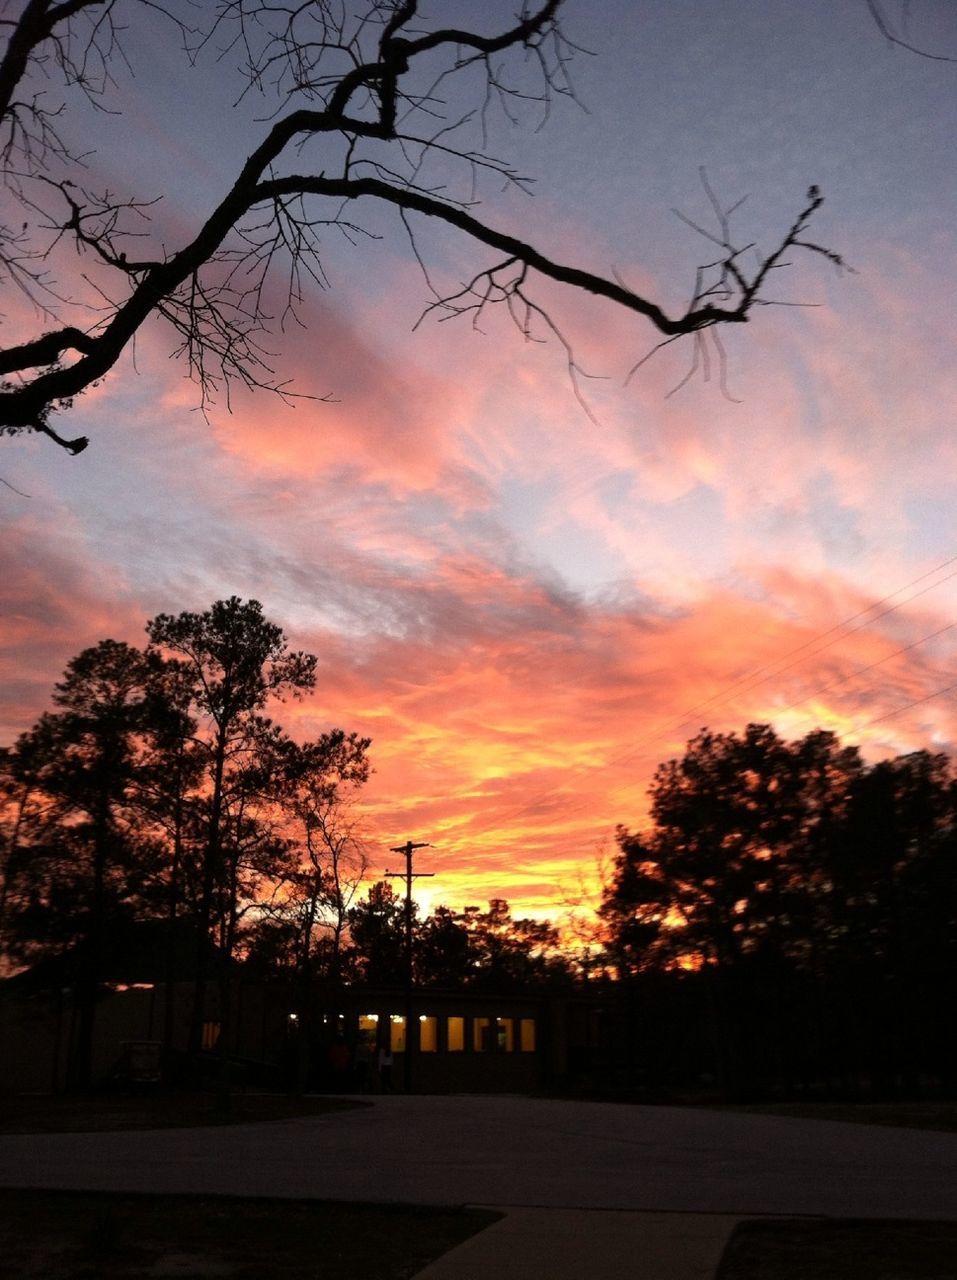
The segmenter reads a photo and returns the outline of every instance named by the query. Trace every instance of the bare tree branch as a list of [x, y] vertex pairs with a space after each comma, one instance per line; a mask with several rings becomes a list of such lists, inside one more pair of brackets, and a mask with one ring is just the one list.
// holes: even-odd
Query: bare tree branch
[[[575, 98], [569, 70], [577, 49], [565, 39], [558, 22], [563, 0], [523, 0], [511, 21], [495, 29], [486, 15], [469, 30], [433, 25], [413, 0], [313, 0], [309, 4], [240, 0], [221, 0], [205, 36], [176, 23], [190, 57], [239, 58], [247, 90], [271, 94], [276, 104], [262, 136], [227, 190], [186, 243], [168, 250], [150, 237], [151, 200], [93, 189], [78, 177], [85, 161], [63, 144], [57, 124], [64, 106], [32, 90], [37, 73], [54, 67], [64, 88], [102, 103], [119, 50], [117, 13], [158, 6], [142, 0], [27, 0], [11, 28], [0, 69], [0, 157], [6, 190], [31, 214], [30, 230], [0, 226], [0, 277], [28, 294], [43, 318], [44, 333], [0, 350], [0, 435], [32, 430], [77, 453], [88, 442], [65, 438], [49, 424], [83, 391], [110, 373], [146, 320], [158, 315], [170, 325], [205, 408], [233, 382], [293, 395], [276, 374], [266, 336], [272, 328], [297, 323], [308, 286], [327, 287], [320, 234], [333, 228], [354, 242], [366, 235], [359, 212], [369, 201], [394, 208], [411, 233], [410, 217], [451, 227], [495, 255], [495, 264], [426, 308], [444, 318], [468, 314], [477, 323], [486, 308], [501, 304], [528, 341], [548, 334], [562, 346], [576, 396], [584, 374], [561, 330], [534, 294], [539, 279], [586, 291], [647, 319], [668, 342], [689, 334], [702, 361], [701, 330], [749, 321], [754, 307], [771, 303], [764, 293], [770, 272], [786, 265], [785, 254], [803, 250], [844, 266], [841, 257], [806, 235], [823, 199], [815, 186], [775, 249], [749, 271], [729, 232], [732, 209], [724, 210], [701, 175], [719, 229], [715, 235], [684, 218], [722, 251], [718, 260], [699, 271], [690, 305], [677, 316], [618, 280], [562, 262], [528, 241], [498, 228], [478, 208], [477, 190], [484, 175], [524, 188], [526, 180], [504, 161], [486, 153], [484, 122], [491, 103], [516, 120], [531, 104], [547, 119], [554, 97]], [[67, 240], [92, 266], [84, 278], [97, 295], [82, 324], [61, 322], [63, 309], [81, 306], [52, 277], [53, 250]], [[448, 119], [440, 88], [449, 77], [472, 78], [479, 109]], [[449, 186], [449, 165], [467, 181], [467, 196]], [[290, 156], [314, 158], [301, 172], [289, 173]]]
[[[906, 26], [903, 21], [900, 29], [895, 29], [885, 15], [878, 0], [864, 0], [872, 19], [880, 32], [890, 44], [899, 46], [922, 57], [937, 61], [952, 62], [957, 61], [955, 57], [946, 55], [936, 54], [916, 46], [906, 38]], [[906, 17], [906, 5], [902, 16]]]

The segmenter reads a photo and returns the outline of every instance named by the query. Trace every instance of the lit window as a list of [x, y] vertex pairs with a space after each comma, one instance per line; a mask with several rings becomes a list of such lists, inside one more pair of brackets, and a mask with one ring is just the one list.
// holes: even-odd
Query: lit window
[[522, 1052], [534, 1052], [536, 1047], [536, 1024], [534, 1018], [523, 1018], [520, 1022], [520, 1047]]
[[202, 1049], [208, 1051], [214, 1049], [218, 1042], [221, 1028], [219, 1021], [207, 1021], [203, 1023], [202, 1034]]
[[491, 1049], [490, 1034], [490, 1019], [486, 1017], [473, 1018], [473, 1052], [487, 1052]]
[[499, 1052], [513, 1052], [515, 1048], [514, 1023], [513, 1018], [496, 1018], [496, 1044]]
[[433, 1016], [419, 1015], [419, 1048], [422, 1053], [433, 1053], [438, 1051], [438, 1018]]
[[406, 1026], [404, 1016], [393, 1014], [390, 1018], [390, 1045], [392, 1053], [400, 1053], [405, 1051], [406, 1043]]
[[360, 1040], [370, 1044], [374, 1044], [377, 1037], [378, 1015], [374, 1014], [358, 1015], [358, 1036]]
[[447, 1018], [447, 1047], [449, 1052], [463, 1052], [465, 1047], [465, 1017], [451, 1016]]

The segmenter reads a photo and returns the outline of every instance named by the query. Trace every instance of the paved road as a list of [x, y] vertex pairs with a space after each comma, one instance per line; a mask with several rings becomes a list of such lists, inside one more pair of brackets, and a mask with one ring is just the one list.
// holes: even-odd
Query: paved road
[[370, 1108], [321, 1117], [251, 1126], [129, 1133], [0, 1137], [0, 1185], [160, 1191], [192, 1191], [429, 1203], [463, 1203], [743, 1215], [773, 1213], [957, 1219], [957, 1135], [695, 1110], [488, 1096], [396, 1097], [377, 1098]]

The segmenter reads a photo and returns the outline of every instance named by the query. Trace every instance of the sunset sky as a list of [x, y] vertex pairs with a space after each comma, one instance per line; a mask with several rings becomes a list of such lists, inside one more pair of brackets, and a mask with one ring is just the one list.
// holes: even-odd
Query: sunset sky
[[[295, 325], [271, 339], [278, 373], [329, 403], [238, 393], [203, 417], [170, 333], [157, 321], [107, 382], [78, 401], [62, 430], [92, 441], [75, 459], [39, 437], [0, 440], [1, 742], [9, 742], [48, 706], [51, 687], [71, 655], [107, 636], [143, 644], [145, 620], [233, 595], [257, 598], [294, 644], [320, 656], [317, 691], [281, 714], [297, 738], [337, 725], [371, 737], [374, 772], [361, 803], [373, 872], [394, 864], [387, 847], [408, 839], [431, 842], [418, 861], [435, 875], [421, 899], [458, 906], [504, 895], [518, 913], [550, 914], [595, 885], [597, 863], [614, 851], [614, 824], [641, 825], [651, 773], [703, 726], [730, 731], [756, 719], [792, 738], [824, 726], [876, 757], [920, 748], [957, 749], [957, 311], [957, 63], [919, 57], [883, 40], [862, 0], [567, 0], [566, 34], [583, 49], [571, 68], [582, 107], [558, 100], [540, 131], [494, 118], [487, 147], [535, 179], [531, 198], [486, 184], [481, 216], [565, 261], [621, 277], [676, 312], [688, 301], [696, 267], [717, 252], [672, 212], [712, 226], [699, 168], [726, 204], [748, 196], [734, 220], [742, 240], [770, 250], [816, 183], [826, 196], [812, 238], [845, 256], [851, 275], [808, 253], [777, 275], [773, 297], [814, 306], [762, 308], [748, 325], [723, 332], [728, 389], [697, 376], [670, 396], [692, 359], [688, 343], [670, 345], [626, 382], [628, 371], [656, 342], [648, 323], [567, 289], [538, 290], [591, 379], [581, 385], [591, 416], [574, 396], [559, 343], [524, 342], [504, 316], [415, 324], [430, 296], [399, 220], [372, 207], [359, 211], [377, 240], [326, 234], [328, 290], [312, 290]], [[262, 104], [234, 106], [236, 53], [189, 68], [158, 17], [131, 26], [111, 103], [124, 114], [74, 116], [102, 185], [165, 197], [153, 214], [158, 236], [176, 243], [214, 203], [262, 132]], [[451, 288], [484, 261], [456, 235], [415, 226], [432, 279]], [[957, 56], [957, 9], [950, 0], [913, 0], [909, 36], [920, 47]], [[43, 329], [17, 303], [4, 321], [6, 343]]]

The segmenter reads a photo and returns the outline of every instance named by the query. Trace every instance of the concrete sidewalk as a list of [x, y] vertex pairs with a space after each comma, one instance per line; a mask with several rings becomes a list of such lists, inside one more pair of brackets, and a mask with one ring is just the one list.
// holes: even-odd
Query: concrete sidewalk
[[399, 1096], [376, 1098], [372, 1106], [311, 1118], [217, 1128], [74, 1134], [7, 1135], [0, 1137], [0, 1185], [200, 1193], [428, 1204], [458, 1204], [667, 1213], [939, 1219], [957, 1221], [957, 1134], [696, 1110], [495, 1096]]
[[505, 1217], [417, 1273], [417, 1280], [575, 1280], [712, 1280], [737, 1217], [724, 1215], [660, 1214], [596, 1210], [504, 1208]]
[[422, 1280], [511, 1280], [711, 1280], [734, 1222], [759, 1215], [957, 1220], [957, 1134], [685, 1109], [503, 1096], [390, 1096], [374, 1098], [368, 1107], [308, 1118], [219, 1128], [73, 1134], [8, 1135], [0, 1137], [0, 1185], [401, 1203], [501, 1207], [506, 1217], [425, 1270]]

